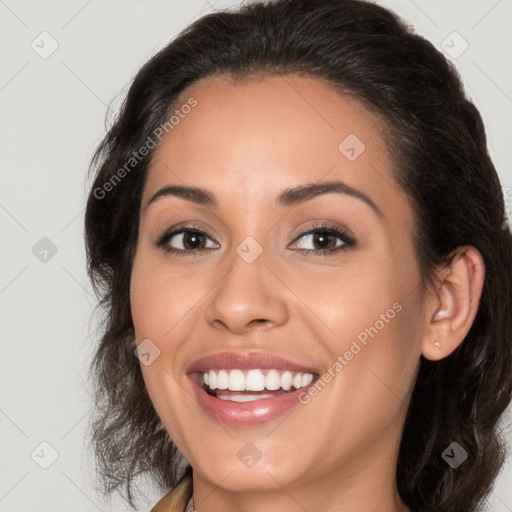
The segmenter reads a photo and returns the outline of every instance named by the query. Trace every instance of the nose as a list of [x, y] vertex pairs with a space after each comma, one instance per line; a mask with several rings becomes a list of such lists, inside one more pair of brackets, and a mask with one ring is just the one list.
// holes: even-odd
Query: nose
[[205, 310], [206, 321], [213, 327], [240, 334], [256, 329], [265, 329], [284, 324], [288, 318], [288, 310], [286, 302], [286, 288], [273, 271], [267, 264], [266, 259], [262, 253], [253, 263], [246, 262], [237, 252], [233, 251], [229, 269], [220, 280], [209, 295], [209, 301]]

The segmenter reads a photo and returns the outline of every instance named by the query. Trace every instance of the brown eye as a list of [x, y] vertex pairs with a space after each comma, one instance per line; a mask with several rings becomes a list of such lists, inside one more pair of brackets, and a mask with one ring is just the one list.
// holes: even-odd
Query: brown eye
[[204, 247], [205, 243], [205, 237], [202, 233], [189, 231], [183, 233], [182, 240], [182, 244], [184, 247], [184, 249], [191, 250], [199, 249]]
[[[327, 226], [320, 226], [302, 234], [297, 238], [298, 242], [295, 243], [299, 245], [299, 250], [303, 250], [306, 254], [311, 253], [323, 254], [334, 253], [340, 250], [346, 249], [355, 245], [355, 240], [341, 229]], [[312, 248], [304, 248], [300, 243], [301, 241], [304, 245], [308, 243], [312, 244]]]
[[[196, 252], [205, 249], [216, 248], [219, 246], [200, 230], [188, 228], [182, 228], [165, 234], [157, 243], [157, 246], [164, 248], [168, 252], [179, 254], [184, 254]], [[210, 245], [207, 244], [211, 241]]]
[[318, 231], [312, 235], [314, 244], [316, 249], [320, 250], [327, 249], [334, 249], [336, 246], [336, 236], [331, 234], [326, 231]]

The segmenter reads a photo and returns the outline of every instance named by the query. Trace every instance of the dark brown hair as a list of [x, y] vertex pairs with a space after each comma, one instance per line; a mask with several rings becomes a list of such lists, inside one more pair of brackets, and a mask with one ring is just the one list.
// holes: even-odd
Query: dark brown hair
[[[356, 98], [386, 124], [385, 140], [395, 161], [395, 180], [410, 202], [415, 213], [414, 245], [425, 288], [434, 283], [438, 266], [449, 265], [454, 248], [470, 243], [481, 252], [487, 269], [477, 316], [463, 343], [447, 358], [435, 363], [422, 358], [403, 433], [397, 467], [397, 487], [404, 502], [415, 512], [476, 512], [490, 492], [504, 460], [504, 446], [499, 434], [499, 420], [511, 399], [512, 291], [512, 238], [506, 219], [502, 189], [488, 151], [482, 117], [465, 93], [457, 70], [436, 48], [389, 10], [362, 0], [283, 0], [248, 4], [235, 11], [220, 11], [201, 17], [152, 58], [138, 72], [117, 117], [96, 152], [91, 165], [94, 178], [86, 208], [85, 229], [89, 275], [97, 292], [104, 315], [103, 331], [91, 368], [95, 384], [97, 410], [91, 430], [100, 476], [106, 491], [119, 490], [133, 507], [135, 476], [148, 473], [163, 491], [175, 486], [180, 453], [161, 426], [145, 387], [139, 363], [134, 354], [134, 329], [130, 310], [129, 283], [137, 236], [141, 196], [152, 152], [141, 158], [119, 180], [119, 172], [167, 118], [180, 93], [199, 79], [221, 75], [240, 80], [252, 75], [295, 74], [317, 78]], [[455, 470], [442, 459], [442, 452], [455, 440], [468, 452], [468, 459]]]

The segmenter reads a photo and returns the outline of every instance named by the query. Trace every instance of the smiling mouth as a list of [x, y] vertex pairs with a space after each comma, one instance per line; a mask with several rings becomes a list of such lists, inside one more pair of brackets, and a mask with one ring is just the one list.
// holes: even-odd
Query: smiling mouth
[[195, 376], [199, 385], [207, 394], [218, 399], [235, 402], [247, 402], [265, 399], [269, 399], [293, 393], [309, 385], [317, 378], [319, 374], [275, 369], [238, 369], [212, 369], [202, 372], [196, 372]]

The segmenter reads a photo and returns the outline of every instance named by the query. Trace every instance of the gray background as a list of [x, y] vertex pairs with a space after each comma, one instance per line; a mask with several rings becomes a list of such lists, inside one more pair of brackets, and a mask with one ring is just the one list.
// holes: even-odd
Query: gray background
[[[90, 0], [46, 1], [0, 0], [0, 122], [1, 164], [0, 214], [2, 245], [0, 256], [1, 359], [0, 432], [0, 511], [64, 511], [127, 510], [118, 499], [106, 504], [93, 489], [94, 468], [84, 438], [92, 402], [88, 394], [85, 371], [92, 352], [91, 336], [95, 323], [90, 320], [95, 302], [86, 276], [83, 237], [83, 220], [86, 185], [85, 174], [93, 149], [105, 133], [104, 120], [109, 102], [115, 98], [114, 110], [138, 68], [192, 20], [214, 9], [239, 3], [217, 0], [120, 1]], [[512, 208], [512, 30], [512, 0], [380, 0], [380, 4], [393, 8], [436, 45], [450, 51], [469, 93], [482, 114], [487, 128], [490, 152], [506, 193], [509, 212]], [[489, 510], [497, 512], [512, 511], [512, 463], [510, 459], [492, 495]], [[147, 483], [147, 501], [140, 501], [140, 510], [148, 510], [158, 497]], [[59, 456], [53, 463], [52, 449], [39, 443], [48, 442]], [[510, 421], [506, 425], [508, 440], [512, 441]], [[470, 47], [460, 55], [466, 40]]]

